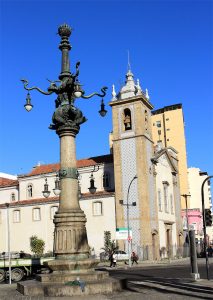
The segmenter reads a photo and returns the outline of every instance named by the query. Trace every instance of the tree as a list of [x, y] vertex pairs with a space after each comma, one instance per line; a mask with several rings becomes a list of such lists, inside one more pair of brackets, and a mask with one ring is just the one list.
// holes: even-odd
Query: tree
[[40, 239], [35, 235], [30, 237], [30, 247], [32, 252], [36, 255], [41, 256], [43, 254], [45, 246], [45, 242], [41, 239]]
[[104, 253], [108, 256], [113, 253], [118, 249], [118, 245], [117, 247], [116, 244], [115, 240], [111, 240], [111, 232], [109, 231], [104, 231], [104, 247], [102, 249], [106, 252]]

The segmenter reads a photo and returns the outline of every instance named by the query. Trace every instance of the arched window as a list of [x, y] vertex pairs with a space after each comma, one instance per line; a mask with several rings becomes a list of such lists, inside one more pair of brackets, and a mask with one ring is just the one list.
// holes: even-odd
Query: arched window
[[28, 184], [27, 189], [27, 198], [32, 198], [33, 196], [33, 188], [32, 184]]
[[41, 215], [40, 208], [33, 208], [33, 221], [40, 221], [41, 219]]
[[53, 221], [55, 213], [58, 211], [58, 206], [52, 206], [50, 209], [50, 219], [52, 219]]
[[103, 187], [105, 188], [109, 188], [110, 186], [110, 174], [106, 172], [103, 174]]
[[124, 108], [124, 127], [125, 131], [133, 129], [132, 128], [131, 112], [130, 109], [126, 108], [125, 110]]
[[102, 213], [102, 202], [100, 201], [95, 201], [97, 202], [93, 202], [93, 214], [94, 216], [98, 216], [102, 215], [103, 211]]
[[15, 197], [15, 193], [12, 193], [11, 196], [11, 201], [15, 201], [16, 200]]
[[163, 181], [164, 196], [164, 204], [165, 212], [167, 212], [168, 214], [169, 210], [168, 195], [168, 189], [169, 183], [167, 181]]
[[19, 223], [20, 221], [20, 210], [14, 210], [13, 213], [13, 222], [15, 223]]

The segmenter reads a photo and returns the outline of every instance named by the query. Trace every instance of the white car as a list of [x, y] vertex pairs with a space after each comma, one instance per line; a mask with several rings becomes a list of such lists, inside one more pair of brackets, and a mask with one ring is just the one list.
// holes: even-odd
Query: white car
[[120, 250], [116, 250], [115, 253], [117, 262], [118, 261], [128, 261], [129, 257], [127, 253], [124, 251]]

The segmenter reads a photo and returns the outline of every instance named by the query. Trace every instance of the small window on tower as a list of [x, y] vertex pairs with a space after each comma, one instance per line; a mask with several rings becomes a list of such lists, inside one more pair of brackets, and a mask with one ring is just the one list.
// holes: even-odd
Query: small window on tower
[[161, 126], [161, 121], [156, 121], [156, 126], [160, 128]]
[[131, 113], [130, 109], [126, 108], [128, 109], [124, 109], [124, 125], [125, 131], [130, 130], [132, 129], [131, 114]]

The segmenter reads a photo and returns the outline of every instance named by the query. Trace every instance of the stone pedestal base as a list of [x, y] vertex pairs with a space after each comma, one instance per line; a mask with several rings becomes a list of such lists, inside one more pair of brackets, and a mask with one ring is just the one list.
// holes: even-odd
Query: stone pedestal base
[[195, 281], [200, 279], [200, 274], [198, 273], [191, 273], [191, 276]]
[[113, 293], [113, 292], [122, 290], [125, 284], [125, 280], [123, 281], [110, 278], [108, 272], [102, 271], [95, 271], [94, 268], [98, 263], [100, 261], [90, 259], [74, 261], [72, 260], [67, 260], [55, 259], [45, 263], [53, 272], [49, 274], [45, 274], [37, 275], [35, 280], [24, 281], [17, 284], [17, 289], [21, 294], [29, 296], [48, 296], [52, 297], [63, 296], [83, 295]]
[[[93, 270], [88, 270], [82, 271], [76, 271], [64, 273], [57, 272], [57, 273], [46, 274], [37, 276], [36, 280], [23, 281], [23, 282], [17, 284], [17, 289], [21, 294], [29, 296], [46, 296], [51, 297], [76, 296], [80, 296], [96, 294], [108, 294], [112, 293], [116, 291], [121, 291], [125, 286], [125, 280], [120, 280], [114, 279], [109, 277], [108, 272], [97, 271]], [[80, 285], [73, 285], [73, 281], [77, 280], [79, 281]]]
[[17, 284], [17, 289], [21, 294], [29, 296], [41, 296], [45, 297], [46, 296], [50, 297], [77, 296], [77, 295], [82, 296], [100, 294], [109, 294], [118, 291], [122, 290], [124, 286], [124, 281], [118, 280], [112, 278], [108, 278], [100, 281], [91, 281], [87, 282], [83, 290], [80, 286], [71, 286], [57, 283], [53, 284], [46, 284], [33, 280], [32, 280]]

